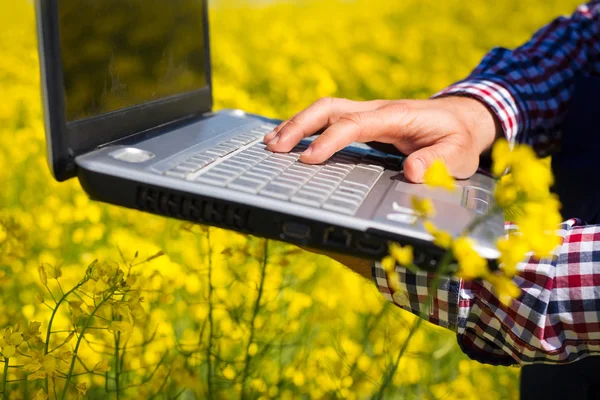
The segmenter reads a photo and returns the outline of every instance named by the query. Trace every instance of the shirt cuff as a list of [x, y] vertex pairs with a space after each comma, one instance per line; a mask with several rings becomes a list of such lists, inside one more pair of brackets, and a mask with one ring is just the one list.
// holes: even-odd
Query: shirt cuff
[[[387, 274], [380, 262], [375, 262], [372, 271], [374, 281], [377, 287], [386, 299], [396, 305], [421, 317], [436, 325], [447, 328], [455, 332], [458, 330], [459, 312], [459, 294], [462, 281], [458, 278], [448, 278], [444, 277], [439, 280], [438, 286], [434, 293], [426, 316], [421, 315], [426, 309], [425, 305], [428, 300], [431, 286], [435, 275], [421, 270], [414, 272], [400, 266], [395, 266], [397, 274]], [[396, 283], [389, 280], [396, 278]]]
[[500, 83], [487, 79], [480, 79], [472, 77], [455, 84], [435, 94], [432, 98], [454, 95], [468, 96], [479, 100], [491, 110], [500, 123], [504, 134], [506, 138], [511, 145], [516, 141], [518, 135], [524, 128], [522, 118], [515, 96], [504, 86]]

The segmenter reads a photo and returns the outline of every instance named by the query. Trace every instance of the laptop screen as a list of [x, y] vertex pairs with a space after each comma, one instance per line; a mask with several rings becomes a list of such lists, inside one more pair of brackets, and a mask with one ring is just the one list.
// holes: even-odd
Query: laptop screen
[[70, 122], [99, 115], [207, 87], [207, 71], [204, 35], [204, 5], [202, 0], [58, 0], [59, 33], [62, 57], [66, 120]]

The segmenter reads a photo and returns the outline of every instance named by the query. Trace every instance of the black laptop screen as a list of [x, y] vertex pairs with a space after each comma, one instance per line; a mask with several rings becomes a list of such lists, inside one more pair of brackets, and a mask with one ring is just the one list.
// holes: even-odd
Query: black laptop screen
[[204, 6], [202, 0], [59, 0], [59, 29], [62, 57], [66, 118], [68, 122], [95, 116], [160, 99], [177, 94], [197, 90], [207, 86], [206, 57], [204, 42]]

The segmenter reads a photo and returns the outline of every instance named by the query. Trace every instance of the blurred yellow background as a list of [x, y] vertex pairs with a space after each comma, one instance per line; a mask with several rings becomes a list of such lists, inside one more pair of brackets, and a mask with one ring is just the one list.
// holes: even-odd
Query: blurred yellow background
[[[335, 262], [282, 244], [236, 234], [222, 230], [205, 228], [90, 201], [76, 182], [54, 183], [46, 165], [33, 6], [28, 0], [0, 0], [0, 329], [18, 324], [21, 332], [29, 321], [41, 321], [42, 340], [59, 344], [68, 339], [62, 350], [74, 350], [75, 340], [68, 338], [74, 319], [91, 315], [78, 301], [93, 307], [99, 287], [86, 287], [79, 300], [71, 295], [59, 308], [52, 329], [48, 330], [54, 302], [83, 278], [92, 260], [130, 272], [131, 286], [143, 299], [140, 306], [130, 293], [125, 307], [111, 298], [90, 324], [97, 322], [105, 328], [86, 331], [73, 363], [72, 385], [62, 390], [73, 355], [45, 352], [42, 370], [49, 378], [30, 380], [20, 366], [32, 357], [24, 343], [19, 346], [2, 383], [10, 398], [33, 398], [41, 389], [75, 398], [77, 392], [93, 398], [135, 398], [249, 398], [366, 398], [378, 391], [382, 379], [406, 337], [412, 315], [385, 305], [374, 286]], [[540, 0], [467, 1], [445, 0], [247, 2], [220, 0], [210, 7], [215, 108], [236, 108], [284, 119], [324, 95], [360, 99], [424, 98], [467, 75], [491, 46], [515, 47], [555, 16], [572, 12], [578, 1]], [[418, 332], [390, 385], [384, 390], [384, 398], [419, 399], [518, 398], [518, 369], [483, 366], [463, 357], [451, 332], [428, 325]], [[40, 264], [48, 274], [49, 294], [37, 273]], [[132, 329], [113, 322], [130, 319]]]

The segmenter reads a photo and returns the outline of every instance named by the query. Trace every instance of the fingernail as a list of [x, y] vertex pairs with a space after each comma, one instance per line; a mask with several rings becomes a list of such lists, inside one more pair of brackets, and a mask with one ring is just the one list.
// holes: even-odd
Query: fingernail
[[274, 130], [270, 132], [264, 136], [264, 140], [267, 144], [269, 142], [276, 133]]
[[301, 153], [301, 156], [309, 156], [312, 152], [312, 146], [309, 146], [305, 151]]
[[279, 140], [280, 137], [277, 133], [268, 143], [268, 145], [272, 145], [276, 144]]
[[416, 163], [415, 164], [417, 171], [417, 176], [420, 181], [423, 177], [425, 170], [425, 164], [423, 160], [421, 159], [416, 159]]

